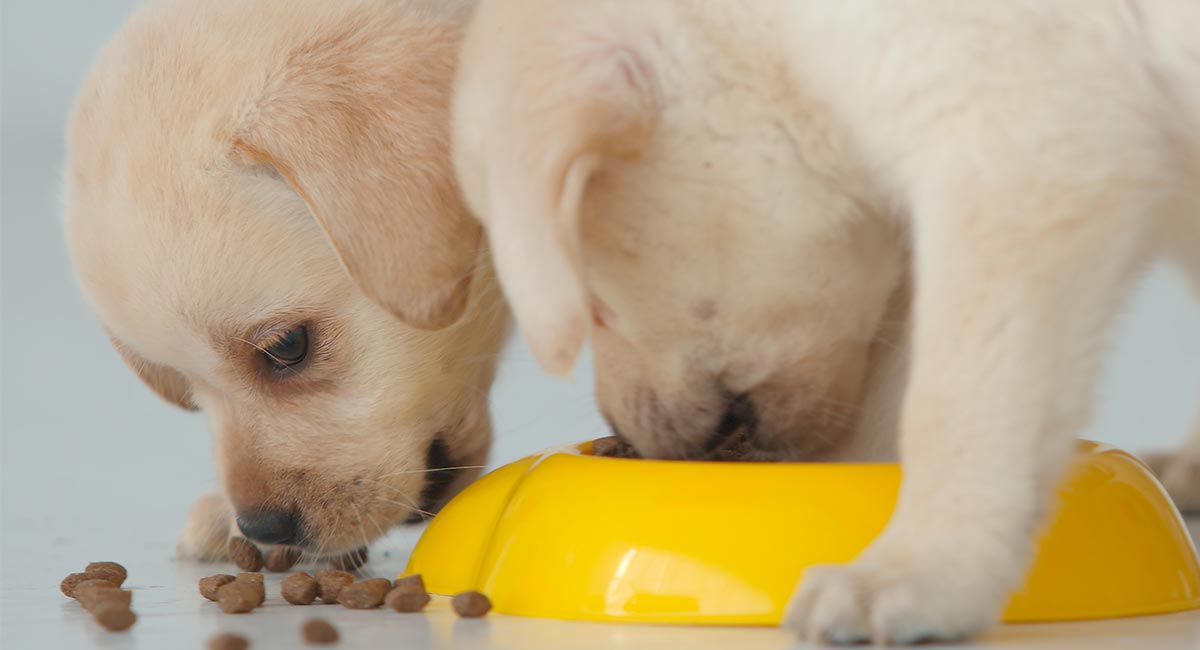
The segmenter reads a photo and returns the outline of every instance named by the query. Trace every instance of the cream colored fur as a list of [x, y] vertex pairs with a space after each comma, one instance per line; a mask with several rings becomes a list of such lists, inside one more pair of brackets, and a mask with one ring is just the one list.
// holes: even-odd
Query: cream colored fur
[[[1084, 424], [1112, 322], [1142, 267], [1168, 245], [1200, 279], [1200, 7], [1192, 3], [1095, 1], [1011, 2], [759, 1], [555, 2], [489, 0], [482, 3], [465, 41], [455, 100], [455, 161], [468, 202], [487, 227], [500, 279], [525, 337], [547, 370], [566, 374], [586, 338], [595, 346], [599, 400], [615, 429], [651, 456], [703, 457], [732, 423], [747, 430], [755, 453], [766, 458], [855, 458], [888, 452], [889, 396], [903, 394], [898, 443], [906, 475], [897, 509], [886, 531], [853, 564], [810, 569], [795, 595], [785, 623], [798, 634], [814, 641], [903, 643], [968, 636], [991, 623], [1022, 574], [1075, 435]], [[914, 294], [907, 342], [903, 291], [911, 280]], [[1173, 468], [1197, 457], [1197, 441]]]
[[[425, 462], [434, 438], [441, 439], [458, 470], [450, 493], [478, 474], [491, 442], [487, 395], [508, 319], [492, 277], [480, 230], [460, 201], [449, 159], [448, 99], [464, 12], [463, 2], [329, 0], [170, 0], [151, 3], [135, 13], [99, 56], [81, 91], [69, 128], [69, 158], [65, 171], [66, 235], [81, 287], [120, 352], [151, 388], [173, 403], [209, 413], [221, 491], [201, 498], [188, 517], [178, 548], [184, 558], [223, 557], [235, 510], [281, 509], [303, 517], [306, 551], [328, 555], [361, 546], [420, 510], [421, 494], [431, 476]], [[292, 371], [271, 372], [260, 343], [307, 324], [311, 340], [309, 359]]]

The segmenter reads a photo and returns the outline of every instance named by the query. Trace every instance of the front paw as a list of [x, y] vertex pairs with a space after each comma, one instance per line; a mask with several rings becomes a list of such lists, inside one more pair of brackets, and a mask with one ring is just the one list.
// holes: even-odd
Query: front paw
[[872, 642], [878, 644], [911, 644], [928, 641], [946, 641], [963, 639], [983, 629], [995, 620], [1006, 598], [1008, 581], [993, 572], [945, 560], [928, 551], [911, 553], [889, 553], [882, 547], [879, 553], [869, 552], [853, 564], [816, 566], [807, 570], [785, 613], [783, 625], [805, 640], [815, 643], [850, 644]]
[[1150, 454], [1143, 457], [1144, 461], [1150, 466], [1180, 511], [1186, 514], [1200, 513], [1200, 454], [1192, 454], [1186, 450], [1171, 454]]
[[229, 560], [228, 545], [229, 538], [236, 533], [236, 524], [232, 506], [224, 496], [217, 492], [211, 492], [200, 497], [190, 508], [176, 547], [176, 557], [186, 560], [212, 562]]

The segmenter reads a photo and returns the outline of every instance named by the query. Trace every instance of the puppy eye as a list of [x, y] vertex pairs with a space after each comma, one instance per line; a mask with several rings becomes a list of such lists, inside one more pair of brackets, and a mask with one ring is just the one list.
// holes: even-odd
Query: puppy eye
[[309, 347], [309, 338], [306, 326], [300, 326], [290, 331], [277, 341], [269, 346], [264, 347], [264, 354], [275, 370], [281, 370], [294, 366], [302, 362], [306, 358]]

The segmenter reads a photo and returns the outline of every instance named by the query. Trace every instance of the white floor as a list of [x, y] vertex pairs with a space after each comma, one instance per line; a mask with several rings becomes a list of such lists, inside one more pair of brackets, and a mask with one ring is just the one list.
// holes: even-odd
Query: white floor
[[[442, 600], [434, 601], [426, 614], [396, 614], [389, 610], [351, 611], [337, 605], [291, 606], [278, 597], [278, 575], [268, 574], [267, 605], [247, 615], [226, 615], [195, 591], [198, 578], [215, 573], [236, 571], [231, 565], [203, 565], [173, 562], [166, 553], [170, 540], [154, 517], [127, 513], [121, 520], [122, 533], [104, 517], [81, 515], [74, 534], [61, 526], [68, 521], [48, 511], [20, 520], [18, 530], [5, 529], [6, 573], [0, 603], [3, 613], [0, 644], [4, 649], [57, 648], [169, 649], [204, 648], [204, 640], [218, 631], [235, 631], [252, 640], [252, 648], [298, 648], [301, 622], [316, 615], [331, 620], [342, 633], [341, 648], [449, 648], [533, 650], [567, 648], [738, 648], [744, 650], [805, 647], [778, 629], [744, 628], [697, 628], [576, 623], [491, 615], [481, 620], [459, 620]], [[1003, 626], [966, 647], [1077, 650], [1194, 650], [1200, 647], [1200, 611], [1183, 614], [1082, 623]], [[102, 630], [78, 604], [63, 597], [57, 586], [61, 577], [92, 560], [121, 560], [129, 570], [138, 622], [128, 633], [110, 633]], [[371, 575], [391, 577], [403, 567], [406, 555], [417, 535], [415, 531], [399, 531], [373, 547], [374, 558], [365, 569]], [[1199, 521], [1193, 523], [1193, 533], [1200, 533]]]

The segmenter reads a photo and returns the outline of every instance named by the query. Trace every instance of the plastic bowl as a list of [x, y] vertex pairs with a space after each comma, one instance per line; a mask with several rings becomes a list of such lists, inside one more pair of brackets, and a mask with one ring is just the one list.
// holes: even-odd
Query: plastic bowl
[[[719, 625], [778, 625], [787, 602], [807, 566], [851, 561], [882, 529], [892, 512], [901, 477], [896, 464], [736, 463], [658, 461], [593, 457], [590, 442], [564, 450], [553, 450], [500, 467], [462, 492], [433, 519], [412, 553], [406, 573], [422, 573], [430, 592], [448, 594], [474, 589], [488, 594], [497, 613], [574, 620]], [[1083, 442], [1061, 489], [1059, 507], [1040, 542], [1037, 556], [1023, 587], [1013, 595], [1002, 617], [1009, 622], [1079, 620], [1172, 612], [1200, 607], [1200, 571], [1195, 548], [1180, 516], [1148, 469], [1130, 454], [1108, 446]]]

